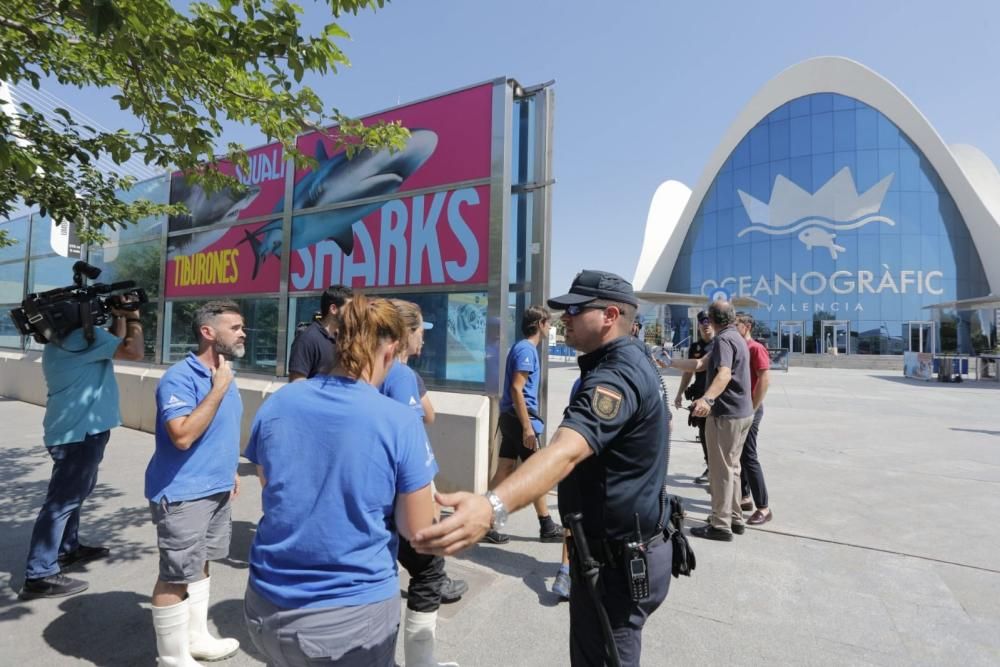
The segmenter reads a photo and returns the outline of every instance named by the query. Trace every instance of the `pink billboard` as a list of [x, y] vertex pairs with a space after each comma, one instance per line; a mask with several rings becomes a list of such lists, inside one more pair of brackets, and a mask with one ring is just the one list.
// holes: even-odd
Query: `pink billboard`
[[280, 225], [286, 176], [286, 162], [283, 156], [283, 147], [278, 143], [248, 151], [248, 166], [245, 170], [228, 162], [219, 163], [219, 171], [236, 177], [245, 188], [241, 191], [227, 188], [210, 194], [197, 185], [189, 184], [180, 172], [171, 176], [170, 203], [185, 203], [189, 213], [169, 217], [169, 232], [191, 231], [168, 237], [165, 295], [169, 297], [220, 295], [235, 292], [278, 292], [280, 270], [275, 267], [259, 267], [252, 250], [251, 233], [262, 223], [198, 231], [206, 227], [273, 214]]
[[[333, 150], [336, 128], [299, 137], [296, 148], [317, 160], [315, 166], [295, 171], [290, 242], [289, 291], [316, 290], [338, 282], [358, 288], [486, 283], [488, 274], [490, 191], [484, 181], [490, 177], [493, 84], [485, 84], [364, 118], [363, 122], [399, 121], [412, 133], [405, 147], [397, 152], [361, 150], [351, 159]], [[171, 184], [171, 202], [185, 201], [191, 214], [170, 219], [170, 232], [193, 231], [169, 237], [165, 292], [168, 297], [277, 292], [280, 288], [280, 267], [283, 248], [285, 165], [279, 144], [250, 151], [250, 167], [244, 172], [224, 163], [222, 171], [237, 176], [247, 189], [240, 193], [225, 191], [208, 196], [176, 175]], [[200, 227], [257, 218], [255, 223], [197, 231]]]

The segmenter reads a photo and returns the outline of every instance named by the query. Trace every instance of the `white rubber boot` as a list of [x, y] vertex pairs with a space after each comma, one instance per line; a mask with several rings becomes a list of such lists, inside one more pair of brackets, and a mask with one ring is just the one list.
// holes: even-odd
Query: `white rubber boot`
[[194, 660], [189, 651], [188, 627], [189, 623], [189, 602], [185, 600], [177, 604], [166, 607], [152, 607], [153, 622], [156, 638], [158, 656], [157, 665], [161, 667], [200, 667], [199, 663]]
[[206, 578], [187, 585], [188, 601], [190, 605], [189, 642], [191, 655], [199, 660], [212, 661], [220, 660], [230, 657], [239, 650], [239, 641], [233, 638], [215, 638], [208, 631], [207, 619], [210, 591], [210, 576]]
[[438, 662], [434, 656], [435, 648], [435, 636], [437, 612], [418, 612], [407, 608], [405, 612], [404, 629], [404, 645], [405, 667], [460, 667], [454, 662]]

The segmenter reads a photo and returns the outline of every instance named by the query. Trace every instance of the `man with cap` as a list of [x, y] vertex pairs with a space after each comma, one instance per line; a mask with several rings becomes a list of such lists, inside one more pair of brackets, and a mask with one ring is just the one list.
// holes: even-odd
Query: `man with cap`
[[[438, 494], [438, 503], [456, 508], [452, 516], [417, 534], [412, 544], [420, 551], [450, 555], [476, 544], [487, 530], [501, 528], [509, 513], [521, 508], [559, 482], [559, 514], [583, 513], [583, 534], [573, 534], [572, 545], [586, 539], [593, 557], [600, 562], [600, 600], [608, 616], [622, 665], [639, 665], [643, 624], [667, 596], [671, 576], [672, 546], [662, 538], [665, 520], [661, 497], [666, 475], [669, 412], [658, 374], [643, 347], [630, 334], [638, 303], [630, 283], [610, 272], [587, 270], [577, 275], [568, 294], [547, 301], [550, 308], [562, 311], [567, 343], [579, 350], [580, 379], [559, 427], [548, 446], [532, 456], [508, 478], [484, 496], [468, 493]], [[574, 563], [570, 607], [570, 657], [572, 665], [603, 665], [605, 660], [605, 646], [598, 612]], [[633, 602], [628, 572], [631, 542], [639, 542], [645, 562], [649, 592]]]
[[[707, 386], [707, 369], [696, 373], [688, 371], [683, 373], [677, 393], [675, 397], [674, 404], [677, 409], [681, 408], [682, 398], [686, 398], [691, 401], [695, 401], [703, 395]], [[698, 339], [691, 343], [688, 349], [687, 358], [695, 360], [707, 357], [710, 353], [714, 332], [711, 326], [707, 311], [702, 310], [697, 314], [698, 330]], [[697, 484], [707, 484], [709, 480], [708, 459], [705, 430], [706, 426], [706, 419], [690, 413], [688, 419], [689, 425], [697, 428], [705, 464], [705, 471], [693, 480]]]

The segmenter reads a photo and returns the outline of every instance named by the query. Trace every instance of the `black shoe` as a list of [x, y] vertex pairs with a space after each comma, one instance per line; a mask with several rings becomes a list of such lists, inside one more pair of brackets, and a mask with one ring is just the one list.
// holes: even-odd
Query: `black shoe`
[[458, 602], [468, 589], [467, 583], [463, 580], [454, 580], [447, 576], [441, 588], [441, 603], [449, 603]]
[[693, 482], [696, 484], [707, 484], [709, 480], [709, 471], [707, 466], [705, 470], [699, 477], [694, 478]]
[[71, 578], [61, 574], [56, 574], [45, 577], [26, 579], [19, 596], [20, 600], [29, 600], [39, 598], [53, 598], [70, 596], [87, 590], [89, 586], [87, 582]]
[[742, 523], [737, 524], [736, 522], [731, 525], [732, 533], [736, 535], [740, 535], [744, 534], [746, 529], [746, 525]]
[[493, 544], [507, 544], [511, 539], [506, 535], [500, 533], [495, 530], [491, 529], [481, 538], [481, 542]]
[[562, 542], [564, 535], [563, 527], [550, 521], [547, 525], [540, 527], [540, 531], [539, 538], [541, 542]]
[[65, 569], [74, 565], [88, 563], [95, 560], [105, 558], [110, 554], [110, 550], [106, 547], [100, 546], [92, 546], [80, 545], [76, 550], [59, 556], [58, 561], [61, 568]]
[[690, 534], [693, 536], [712, 540], [729, 542], [733, 540], [733, 532], [723, 530], [710, 525], [694, 527], [690, 529]]

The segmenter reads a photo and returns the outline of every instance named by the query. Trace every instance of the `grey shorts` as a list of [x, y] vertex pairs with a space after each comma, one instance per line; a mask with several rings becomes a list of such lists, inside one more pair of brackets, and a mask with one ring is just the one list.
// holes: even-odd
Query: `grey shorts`
[[157, 530], [157, 540], [160, 557], [160, 580], [166, 583], [184, 584], [196, 582], [204, 577], [204, 566], [207, 561], [228, 558], [232, 530], [230, 492], [226, 491], [203, 498], [185, 501], [169, 502], [165, 499], [158, 503], [150, 502], [152, 520]]
[[359, 606], [306, 608], [286, 610], [276, 606], [255, 591], [252, 586], [248, 585], [244, 605], [244, 616], [253, 644], [269, 664], [278, 667], [307, 667], [313, 665], [337, 665], [343, 667], [391, 667], [395, 665], [395, 649], [400, 620], [400, 598], [396, 596], [384, 601]]

